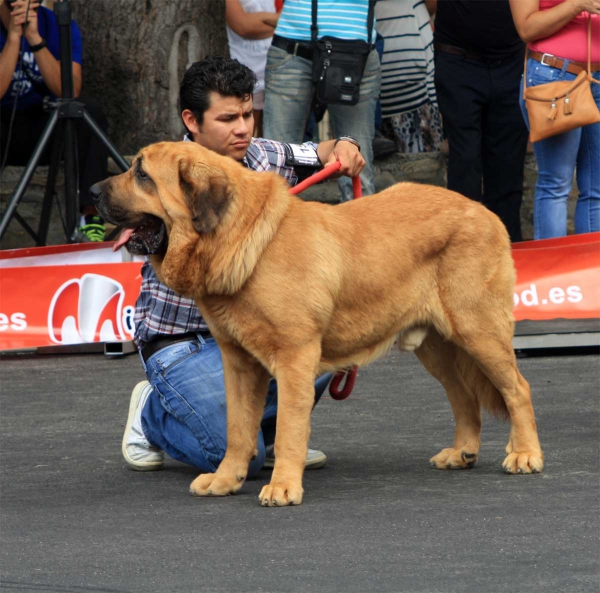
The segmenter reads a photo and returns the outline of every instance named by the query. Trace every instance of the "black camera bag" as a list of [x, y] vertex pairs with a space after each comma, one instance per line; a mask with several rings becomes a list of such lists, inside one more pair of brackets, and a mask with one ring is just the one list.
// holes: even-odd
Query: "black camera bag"
[[371, 42], [374, 13], [374, 0], [369, 0], [369, 9], [367, 21], [368, 35], [368, 42], [360, 40], [344, 40], [329, 36], [317, 39], [317, 0], [312, 0], [312, 27], [311, 25], [313, 54], [312, 67], [312, 81], [315, 87], [317, 101], [323, 104], [337, 104], [354, 105], [358, 103], [360, 96], [360, 86], [367, 59], [374, 46]]

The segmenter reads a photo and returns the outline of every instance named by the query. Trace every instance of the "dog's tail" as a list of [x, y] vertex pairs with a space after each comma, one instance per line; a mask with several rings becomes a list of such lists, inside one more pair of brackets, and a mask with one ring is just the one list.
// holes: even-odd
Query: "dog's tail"
[[508, 419], [509, 413], [504, 399], [499, 391], [485, 374], [481, 370], [473, 358], [458, 346], [456, 349], [456, 369], [462, 380], [471, 393], [475, 395], [481, 407], [489, 413], [498, 418], [503, 419]]

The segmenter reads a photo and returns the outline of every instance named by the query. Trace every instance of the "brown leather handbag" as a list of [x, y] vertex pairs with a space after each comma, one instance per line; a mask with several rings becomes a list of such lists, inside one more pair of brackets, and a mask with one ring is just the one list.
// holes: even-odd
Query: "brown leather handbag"
[[528, 51], [525, 56], [525, 70], [523, 86], [523, 97], [526, 103], [530, 126], [530, 139], [532, 143], [580, 127], [600, 122], [600, 111], [594, 100], [591, 90], [590, 83], [600, 84], [590, 75], [591, 65], [591, 17], [588, 17], [588, 69], [580, 72], [575, 80], [569, 81], [558, 81], [527, 88], [527, 74], [526, 70]]

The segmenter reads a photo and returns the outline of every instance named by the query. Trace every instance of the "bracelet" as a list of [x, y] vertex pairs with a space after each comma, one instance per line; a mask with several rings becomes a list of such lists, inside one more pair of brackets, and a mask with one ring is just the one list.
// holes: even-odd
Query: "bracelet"
[[47, 47], [47, 43], [45, 39], [42, 39], [42, 40], [39, 44], [30, 46], [30, 51], [34, 53], [46, 47]]
[[360, 153], [361, 147], [359, 141], [354, 138], [350, 136], [339, 136], [341, 137], [337, 138], [334, 144], [334, 148], [337, 144], [337, 143], [341, 141], [346, 141], [354, 144], [358, 149]]

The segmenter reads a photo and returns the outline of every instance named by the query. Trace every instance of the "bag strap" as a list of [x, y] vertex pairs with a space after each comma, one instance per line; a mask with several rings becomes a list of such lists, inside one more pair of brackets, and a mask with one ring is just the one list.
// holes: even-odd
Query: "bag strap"
[[592, 76], [591, 75], [591, 14], [592, 13], [588, 14], [588, 52], [587, 67], [588, 77]]
[[526, 99], [527, 79], [527, 64], [529, 52], [529, 44], [526, 44], [526, 48], [524, 54], [524, 64], [523, 85], [523, 95], [522, 97], [524, 101]]
[[311, 40], [313, 47], [317, 40], [318, 31], [317, 22], [317, 0], [312, 0], [312, 12], [311, 35]]
[[371, 45], [372, 33], [374, 18], [374, 7], [376, 0], [369, 0], [369, 5], [367, 21], [368, 39], [368, 44]]
[[592, 77], [591, 70], [591, 31], [592, 27], [591, 14], [590, 12], [588, 15], [588, 60], [587, 77], [589, 81], [600, 85], [600, 82]]
[[[587, 80], [596, 84], [600, 84], [600, 82], [593, 78], [591, 74], [591, 31], [592, 27], [591, 14], [588, 14], [588, 45], [587, 68]], [[523, 100], [525, 100], [525, 94], [527, 86], [527, 61], [529, 53], [529, 44], [527, 44], [526, 49], [524, 61], [523, 93]]]
[[[367, 20], [368, 42], [369, 46], [372, 46], [371, 39], [372, 41], [372, 33], [374, 18], [374, 8], [376, 0], [368, 0], [368, 13]], [[318, 0], [312, 0], [312, 12], [311, 35], [311, 41], [314, 47], [317, 40], [318, 33], [317, 20], [317, 6]]]

